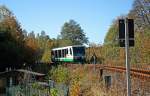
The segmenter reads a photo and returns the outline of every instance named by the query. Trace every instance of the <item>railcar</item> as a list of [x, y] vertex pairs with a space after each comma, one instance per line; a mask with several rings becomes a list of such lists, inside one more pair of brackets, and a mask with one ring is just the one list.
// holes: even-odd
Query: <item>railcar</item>
[[74, 46], [69, 46], [57, 48], [52, 49], [51, 54], [52, 59], [51, 57], [52, 61], [53, 62], [74, 62], [78, 63], [76, 62], [83, 63], [85, 60], [85, 46], [80, 45], [76, 45]]

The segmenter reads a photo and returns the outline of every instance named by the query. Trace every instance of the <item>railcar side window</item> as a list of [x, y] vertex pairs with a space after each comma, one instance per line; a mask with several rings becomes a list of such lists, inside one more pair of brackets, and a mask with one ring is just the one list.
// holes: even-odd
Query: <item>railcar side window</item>
[[65, 57], [65, 49], [63, 49], [62, 52], [62, 57]]
[[70, 53], [72, 56], [72, 51], [70, 47]]
[[64, 51], [64, 55], [66, 56], [66, 48]]
[[57, 50], [53, 51], [55, 52], [55, 57], [57, 58], [58, 57]]
[[68, 49], [66, 49], [66, 54], [68, 54]]
[[52, 51], [52, 55], [56, 56], [55, 55], [55, 51]]
[[54, 51], [51, 51], [51, 55], [54, 55]]
[[58, 50], [58, 58], [62, 57], [61, 56], [61, 50]]
[[65, 58], [67, 53], [68, 55], [68, 49], [65, 49], [64, 52], [64, 56]]

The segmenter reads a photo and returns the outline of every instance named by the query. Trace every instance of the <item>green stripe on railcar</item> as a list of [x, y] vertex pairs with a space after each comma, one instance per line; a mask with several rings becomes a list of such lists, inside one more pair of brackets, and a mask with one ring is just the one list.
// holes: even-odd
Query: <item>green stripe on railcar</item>
[[56, 61], [68, 62], [72, 62], [75, 61], [71, 58], [56, 58]]

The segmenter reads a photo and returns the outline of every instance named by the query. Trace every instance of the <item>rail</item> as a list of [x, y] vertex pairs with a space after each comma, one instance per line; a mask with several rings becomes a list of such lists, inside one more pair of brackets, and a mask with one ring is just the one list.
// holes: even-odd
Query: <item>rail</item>
[[[131, 68], [130, 71], [132, 77], [134, 77], [146, 80], [150, 80], [150, 70], [141, 69], [137, 68]], [[126, 68], [121, 66], [109, 66], [111, 65], [107, 66], [103, 66], [102, 64], [95, 64], [97, 65], [91, 64], [85, 64], [87, 67], [94, 68], [95, 65], [96, 69], [102, 69], [111, 71], [116, 72], [123, 72], [121, 73], [125, 72], [124, 73], [126, 72]], [[68, 66], [77, 67], [80, 65], [78, 64], [65, 64]]]
[[[131, 76], [136, 77], [143, 79], [145, 79], [150, 80], [150, 70], [146, 70], [142, 69], [131, 68], [130, 73], [131, 71]], [[126, 68], [125, 67], [117, 66], [104, 66], [104, 69], [107, 70], [115, 71], [120, 72], [126, 72]]]

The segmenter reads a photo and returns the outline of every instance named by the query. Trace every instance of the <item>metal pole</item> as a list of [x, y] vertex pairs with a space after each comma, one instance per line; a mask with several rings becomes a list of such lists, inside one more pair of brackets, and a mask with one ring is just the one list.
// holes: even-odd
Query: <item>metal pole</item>
[[131, 85], [130, 82], [131, 84], [130, 79], [130, 70], [129, 57], [129, 41], [128, 28], [128, 18], [126, 18], [125, 21], [125, 44], [126, 58], [126, 72], [127, 86], [127, 96], [131, 96]]

